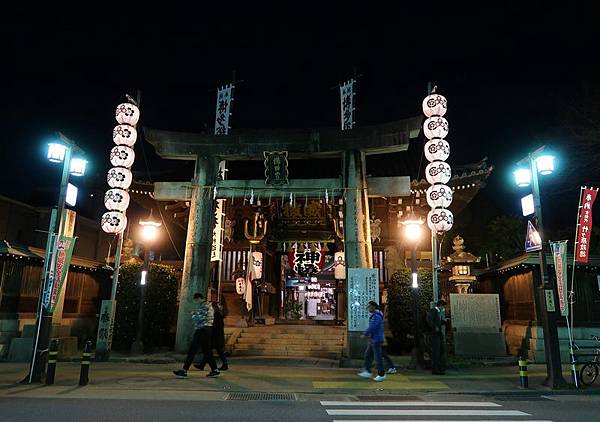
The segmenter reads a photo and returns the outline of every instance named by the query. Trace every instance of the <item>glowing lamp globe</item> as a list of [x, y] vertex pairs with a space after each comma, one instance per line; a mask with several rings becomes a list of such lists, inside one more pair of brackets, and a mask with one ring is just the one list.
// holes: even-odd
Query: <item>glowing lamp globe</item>
[[158, 221], [153, 221], [152, 216], [147, 220], [140, 220], [139, 223], [142, 228], [141, 231], [142, 238], [147, 242], [155, 240], [158, 234], [158, 228], [163, 224]]
[[66, 152], [66, 146], [62, 144], [56, 143], [49, 143], [48, 146], [48, 150], [47, 157], [50, 162], [59, 163], [63, 162]]
[[404, 227], [404, 234], [409, 241], [414, 242], [420, 239], [422, 232], [422, 228], [423, 220], [415, 215], [414, 211], [411, 211], [410, 213], [402, 223]]
[[71, 160], [70, 165], [70, 171], [71, 175], [76, 176], [83, 176], [85, 173], [86, 166], [87, 164], [87, 160], [80, 158], [75, 158]]
[[547, 175], [551, 174], [554, 170], [554, 157], [550, 155], [543, 155], [545, 156], [541, 156], [536, 159], [536, 166], [539, 173], [543, 175]]
[[529, 169], [519, 169], [513, 172], [514, 175], [516, 184], [520, 187], [526, 187], [530, 185], [531, 183], [531, 173]]

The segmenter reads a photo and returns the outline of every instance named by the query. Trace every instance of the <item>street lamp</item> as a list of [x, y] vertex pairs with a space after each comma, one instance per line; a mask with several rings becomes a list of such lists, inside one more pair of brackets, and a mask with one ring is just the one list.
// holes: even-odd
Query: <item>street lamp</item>
[[149, 218], [145, 220], [140, 220], [139, 223], [141, 227], [141, 235], [145, 245], [144, 261], [140, 277], [140, 300], [136, 338], [135, 342], [132, 345], [131, 350], [132, 354], [138, 354], [143, 353], [143, 343], [142, 338], [144, 311], [145, 287], [148, 280], [150, 257], [152, 253], [150, 247], [156, 239], [158, 235], [158, 229], [162, 224], [160, 221], [153, 220], [152, 210], [151, 210]]
[[[64, 235], [66, 214], [64, 210], [66, 204], [75, 205], [77, 195], [77, 188], [69, 183], [69, 175], [83, 176], [85, 172], [85, 164], [81, 167], [81, 163], [86, 161], [79, 158], [72, 158], [74, 152], [84, 153], [74, 142], [58, 131], [57, 136], [58, 140], [48, 144], [47, 158], [50, 162], [63, 164], [57, 208], [52, 209], [50, 219], [43, 267], [41, 287], [39, 293], [37, 312], [36, 333], [33, 348], [32, 359], [28, 376], [25, 381], [29, 383], [41, 381], [41, 375], [45, 370], [43, 356], [48, 348], [53, 313], [52, 311], [53, 305], [50, 293], [53, 289], [55, 283], [60, 283], [58, 277], [51, 276], [55, 272], [51, 265], [55, 265], [54, 253], [56, 240]], [[58, 301], [58, 295], [54, 300]]]
[[544, 338], [544, 346], [546, 358], [547, 375], [546, 383], [556, 389], [566, 383], [562, 375], [562, 369], [555, 313], [548, 312], [546, 305], [546, 289], [555, 297], [555, 287], [548, 277], [546, 259], [543, 247], [543, 225], [540, 192], [538, 174], [549, 175], [554, 171], [554, 157], [546, 153], [546, 146], [542, 147], [530, 153], [516, 164], [521, 168], [514, 172], [516, 184], [521, 187], [525, 187], [531, 184], [535, 218], [537, 222], [537, 228], [540, 238], [541, 249], [539, 250], [540, 278], [536, 291], [538, 296], [538, 302], [542, 308], [541, 316]]
[[412, 208], [410, 212], [407, 216], [401, 223], [404, 225], [404, 234], [407, 240], [412, 244], [411, 257], [411, 272], [412, 288], [413, 308], [414, 314], [416, 362], [418, 365], [422, 367], [424, 362], [419, 321], [419, 305], [418, 282], [418, 277], [416, 261], [416, 250], [418, 242], [422, 236], [422, 226], [424, 222], [421, 218], [417, 217]]

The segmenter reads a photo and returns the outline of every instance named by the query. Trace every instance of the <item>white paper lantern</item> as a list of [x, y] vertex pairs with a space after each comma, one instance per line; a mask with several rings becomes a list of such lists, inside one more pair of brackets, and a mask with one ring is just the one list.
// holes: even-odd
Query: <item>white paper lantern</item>
[[426, 180], [432, 185], [437, 183], [446, 184], [450, 180], [451, 174], [451, 170], [450, 165], [445, 162], [439, 161], [435, 161], [427, 165], [425, 172], [426, 176]]
[[422, 105], [423, 111], [426, 117], [438, 116], [444, 116], [447, 110], [447, 101], [445, 97], [441, 95], [437, 94], [431, 94], [424, 99]]
[[432, 162], [437, 160], [440, 161], [446, 161], [450, 154], [450, 145], [446, 140], [442, 139], [433, 139], [428, 141], [425, 145], [425, 155], [428, 161]]
[[140, 114], [138, 107], [133, 104], [129, 103], [122, 103], [117, 106], [115, 116], [118, 123], [123, 124], [127, 124], [133, 126], [135, 126], [138, 122]]
[[452, 190], [449, 186], [442, 184], [431, 185], [427, 190], [426, 197], [428, 205], [432, 208], [436, 208], [440, 207], [444, 208], [448, 208], [452, 202], [453, 196]]
[[263, 256], [262, 252], [252, 252], [253, 264], [253, 268], [251, 269], [252, 273], [252, 278], [253, 280], [260, 279], [262, 278]]
[[427, 139], [441, 138], [445, 138], [448, 133], [448, 121], [443, 117], [430, 117], [424, 122], [423, 127], [424, 133]]
[[343, 252], [335, 252], [334, 257], [334, 276], [336, 280], [342, 280], [346, 278], [345, 257], [345, 253]]
[[122, 189], [114, 188], [116, 189], [111, 189], [106, 192], [104, 200], [105, 207], [109, 210], [124, 211], [127, 209], [130, 201], [129, 193]]
[[235, 282], [236, 286], [236, 291], [238, 295], [242, 295], [245, 293], [246, 289], [246, 281], [244, 277], [238, 277]]
[[135, 159], [135, 155], [134, 150], [127, 146], [121, 145], [120, 146], [116, 146], [111, 149], [110, 160], [113, 166], [118, 167], [124, 167], [129, 168], [133, 163]]
[[130, 147], [134, 145], [137, 139], [137, 133], [136, 129], [132, 126], [126, 124], [116, 125], [113, 131], [113, 140], [115, 144], [120, 145], [126, 145]]
[[128, 189], [130, 187], [132, 180], [132, 174], [130, 170], [126, 168], [122, 167], [113, 167], [108, 171], [107, 176], [107, 181], [108, 185], [112, 188]]
[[110, 211], [103, 214], [101, 221], [101, 225], [104, 232], [109, 233], [121, 233], [125, 228], [127, 224], [127, 220], [126, 215], [118, 211]]
[[447, 209], [441, 208], [436, 209], [432, 210], [428, 213], [427, 222], [429, 228], [437, 233], [441, 233], [449, 231], [453, 225], [453, 215], [451, 211]]

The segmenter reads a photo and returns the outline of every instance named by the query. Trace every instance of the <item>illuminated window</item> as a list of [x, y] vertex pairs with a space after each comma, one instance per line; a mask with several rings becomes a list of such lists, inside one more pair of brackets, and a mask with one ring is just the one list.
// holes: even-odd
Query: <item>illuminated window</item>
[[469, 275], [470, 273], [470, 267], [467, 265], [456, 265], [453, 269], [453, 275]]

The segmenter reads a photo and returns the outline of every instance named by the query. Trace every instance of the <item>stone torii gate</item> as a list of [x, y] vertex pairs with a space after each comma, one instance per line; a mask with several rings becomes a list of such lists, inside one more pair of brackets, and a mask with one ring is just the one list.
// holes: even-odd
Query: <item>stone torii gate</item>
[[[153, 145], [160, 158], [195, 161], [195, 176], [191, 182], [155, 182], [155, 199], [159, 201], [189, 201], [190, 206], [175, 347], [176, 351], [186, 351], [194, 329], [188, 317], [194, 308], [192, 296], [194, 292], [207, 292], [210, 278], [210, 261], [215, 202], [212, 195], [216, 186], [217, 198], [242, 197], [253, 189], [263, 197], [281, 197], [283, 192], [292, 192], [299, 197], [321, 195], [327, 189], [332, 197], [345, 191], [346, 200], [344, 218], [346, 268], [372, 268], [372, 253], [370, 237], [368, 197], [410, 196], [410, 177], [366, 177], [366, 156], [404, 151], [408, 149], [410, 139], [418, 137], [422, 121], [419, 117], [368, 127], [360, 127], [345, 131], [334, 128], [315, 130], [273, 130], [241, 131], [227, 136], [166, 131], [144, 128], [145, 138]], [[266, 185], [265, 180], [218, 180], [218, 162], [222, 160], [264, 160], [264, 151], [287, 151], [289, 160], [298, 159], [341, 158], [341, 177], [337, 179], [294, 179], [292, 174], [288, 184], [280, 187]], [[360, 333], [348, 332], [350, 355], [362, 354], [363, 342], [357, 338]]]

